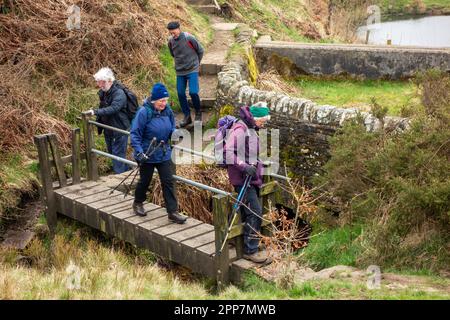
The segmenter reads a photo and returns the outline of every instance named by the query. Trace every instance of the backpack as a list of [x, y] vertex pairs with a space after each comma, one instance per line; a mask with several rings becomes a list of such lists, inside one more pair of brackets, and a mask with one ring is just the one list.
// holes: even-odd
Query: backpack
[[[153, 117], [153, 113], [150, 108], [151, 107], [146, 106], [147, 100], [145, 100], [142, 107], [146, 109], [147, 112], [146, 113], [147, 116], [146, 123], [151, 121]], [[173, 111], [170, 106], [169, 103], [166, 107], [166, 108], [168, 111], [168, 116], [171, 122], [172, 126], [175, 126], [175, 119]], [[170, 141], [170, 138], [169, 139]]]
[[227, 133], [233, 126], [238, 120], [235, 116], [228, 115], [219, 119], [217, 125], [217, 130], [216, 134], [214, 138], [214, 153], [216, 164], [220, 167], [227, 167], [226, 160], [226, 149], [225, 144], [226, 146]]
[[139, 105], [137, 97], [131, 90], [121, 83], [118, 82], [118, 87], [123, 90], [127, 98], [127, 101], [126, 112], [130, 122], [134, 119], [136, 113], [139, 107]]
[[[198, 54], [196, 49], [195, 48], [193, 44], [190, 40], [187, 40], [187, 42], [188, 46]], [[171, 37], [169, 40], [169, 41], [168, 45], [170, 50], [172, 50], [173, 46], [173, 41], [176, 41]], [[191, 36], [191, 34], [187, 32], [182, 32], [185, 34], [186, 38], [189, 36]]]

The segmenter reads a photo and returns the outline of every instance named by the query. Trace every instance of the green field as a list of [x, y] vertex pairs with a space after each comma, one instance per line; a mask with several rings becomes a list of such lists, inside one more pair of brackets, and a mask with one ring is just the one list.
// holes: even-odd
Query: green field
[[333, 105], [338, 107], [349, 108], [357, 108], [363, 111], [370, 111], [371, 103], [373, 97], [379, 105], [388, 107], [388, 114], [393, 115], [401, 115], [402, 108], [414, 107], [419, 105], [420, 101], [416, 96], [416, 88], [414, 84], [408, 81], [359, 80], [341, 79], [335, 79], [329, 80], [312, 77], [301, 77], [292, 83], [299, 89], [299, 96], [310, 99], [319, 104]]

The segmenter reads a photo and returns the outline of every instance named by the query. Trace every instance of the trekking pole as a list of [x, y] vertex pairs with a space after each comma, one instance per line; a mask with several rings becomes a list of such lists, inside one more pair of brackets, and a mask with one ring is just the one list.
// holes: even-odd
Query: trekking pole
[[[109, 194], [111, 194], [116, 190], [117, 190], [119, 186], [123, 184], [138, 168], [139, 170], [140, 164], [138, 164], [138, 166], [129, 173], [113, 190], [111, 190]], [[146, 152], [147, 153], [149, 152], [151, 147], [155, 144], [156, 140], [156, 137], [154, 137], [149, 145], [149, 146]]]
[[247, 175], [243, 186], [240, 191], [238, 195], [237, 200], [233, 206], [232, 214], [230, 217], [226, 234], [221, 247], [218, 253], [218, 255], [220, 255], [226, 243], [235, 220], [237, 216], [238, 210], [240, 207], [243, 199], [250, 184], [252, 177], [253, 176]]
[[[139, 170], [137, 170], [128, 188], [127, 189], [126, 193], [124, 194], [124, 198], [126, 197], [131, 190], [131, 188], [133, 184], [135, 179], [136, 179], [137, 175], [139, 172]], [[162, 139], [159, 144], [154, 148], [150, 154], [146, 154], [147, 157], [151, 157], [156, 151], [160, 146], [164, 144], [164, 142]], [[136, 169], [139, 169], [140, 167], [141, 164], [140, 163]], [[156, 138], [153, 139], [156, 140]]]

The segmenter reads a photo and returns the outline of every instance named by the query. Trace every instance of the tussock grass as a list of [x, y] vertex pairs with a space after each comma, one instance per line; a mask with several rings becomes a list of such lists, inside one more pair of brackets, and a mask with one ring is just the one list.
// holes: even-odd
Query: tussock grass
[[[165, 271], [156, 264], [157, 258], [147, 251], [134, 249], [121, 243], [102, 240], [85, 229], [76, 229], [80, 226], [66, 221], [58, 225], [58, 233], [51, 245], [47, 239], [35, 239], [23, 253], [11, 251], [0, 252], [0, 299], [184, 299], [188, 297], [195, 299], [208, 299], [208, 291], [199, 283], [183, 281], [174, 273]], [[80, 289], [69, 290], [67, 285], [70, 278], [74, 273], [67, 268], [71, 265], [75, 266], [80, 275]]]
[[[175, 299], [179, 300], [188, 299], [200, 300], [211, 299], [233, 300], [240, 299], [415, 299], [448, 299], [449, 295], [445, 291], [449, 283], [441, 278], [422, 277], [426, 287], [411, 285], [406, 288], [391, 289], [383, 284], [381, 290], [368, 290], [364, 282], [355, 283], [340, 279], [325, 281], [321, 280], [298, 283], [288, 290], [278, 288], [275, 284], [264, 281], [252, 273], [247, 274], [242, 285], [238, 287], [230, 285], [222, 292], [215, 292], [210, 280], [184, 275], [185, 271], [176, 267], [171, 269], [163, 268], [158, 262], [159, 258], [146, 250], [140, 250], [119, 241], [106, 239], [88, 228], [66, 219], [61, 219], [58, 224], [57, 235], [52, 244], [47, 237], [34, 239], [25, 251], [0, 250], [0, 299]], [[80, 274], [79, 288], [68, 289], [68, 283], [74, 274]], [[428, 291], [427, 286], [438, 288]]]

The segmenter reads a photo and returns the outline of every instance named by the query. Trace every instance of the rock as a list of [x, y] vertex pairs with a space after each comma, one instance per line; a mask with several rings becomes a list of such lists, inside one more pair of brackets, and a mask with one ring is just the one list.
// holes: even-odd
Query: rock
[[2, 247], [7, 248], [17, 249], [21, 250], [25, 249], [28, 244], [33, 238], [35, 235], [35, 233], [27, 230], [23, 231], [24, 230], [10, 230], [5, 234], [4, 239], [5, 239], [2, 244]]
[[49, 234], [49, 229], [48, 225], [44, 224], [36, 224], [33, 230], [38, 237], [41, 238], [42, 238]]

